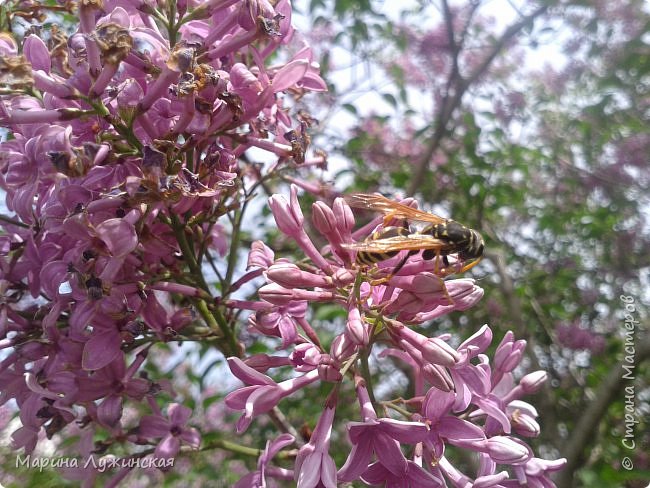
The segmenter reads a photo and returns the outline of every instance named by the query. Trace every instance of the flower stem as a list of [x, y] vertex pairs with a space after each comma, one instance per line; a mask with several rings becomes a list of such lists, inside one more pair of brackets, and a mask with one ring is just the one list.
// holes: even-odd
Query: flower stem
[[193, 276], [198, 283], [204, 290], [209, 292], [209, 287], [196, 260], [194, 249], [190, 246], [185, 233], [185, 226], [180, 221], [177, 215], [173, 214], [170, 215], [172, 228], [184, 258], [188, 265]]
[[377, 403], [376, 402], [374, 395], [372, 384], [372, 376], [370, 373], [369, 364], [368, 360], [369, 354], [368, 348], [363, 348], [360, 352], [360, 365], [361, 373], [366, 383], [366, 387], [371, 401], [373, 405]]
[[[194, 299], [193, 302], [197, 310], [210, 328], [215, 331], [220, 330], [222, 336], [226, 343], [223, 352], [229, 355], [239, 356], [239, 350], [235, 336], [224, 315], [218, 307], [209, 308], [205, 300], [201, 299]], [[180, 248], [195, 281], [201, 288], [211, 296], [209, 286], [205, 280], [200, 266], [197, 262], [194, 252], [187, 239], [184, 226], [175, 214], [170, 214], [170, 222]]]
[[0, 221], [5, 222], [12, 225], [15, 225], [19, 227], [27, 228], [31, 227], [29, 225], [19, 221], [11, 218], [2, 214], [0, 214]]
[[245, 446], [226, 440], [221, 439], [217, 439], [201, 447], [201, 451], [206, 451], [215, 449], [219, 448], [244, 455], [248, 456], [257, 457], [261, 454], [262, 450]]
[[176, 2], [169, 2], [168, 6], [167, 19], [168, 24], [167, 24], [170, 47], [171, 50], [175, 46], [177, 41], [178, 29], [181, 26], [175, 22], [176, 12]]

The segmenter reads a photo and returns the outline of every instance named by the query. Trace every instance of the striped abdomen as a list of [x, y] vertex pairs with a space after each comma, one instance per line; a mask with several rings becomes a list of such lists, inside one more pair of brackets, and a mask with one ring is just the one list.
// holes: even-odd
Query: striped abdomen
[[[358, 264], [371, 266], [377, 263], [391, 258], [397, 255], [401, 251], [368, 252], [370, 251], [359, 251], [356, 257], [356, 261]], [[368, 241], [400, 236], [405, 236], [410, 234], [409, 230], [403, 227], [388, 227], [375, 232], [365, 240]]]

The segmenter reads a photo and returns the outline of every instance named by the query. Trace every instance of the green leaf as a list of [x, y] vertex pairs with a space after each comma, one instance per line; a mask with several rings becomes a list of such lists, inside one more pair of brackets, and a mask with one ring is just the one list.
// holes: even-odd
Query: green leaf
[[398, 102], [396, 98], [392, 94], [388, 93], [382, 93], [382, 98], [394, 108], [398, 107]]
[[356, 115], [358, 114], [358, 110], [357, 110], [356, 106], [350, 103], [346, 103], [342, 105], [342, 108], [348, 112], [353, 114]]
[[338, 318], [346, 318], [347, 314], [346, 310], [342, 307], [338, 305], [328, 305], [320, 305], [315, 312], [314, 319], [318, 321], [328, 322], [332, 322]]

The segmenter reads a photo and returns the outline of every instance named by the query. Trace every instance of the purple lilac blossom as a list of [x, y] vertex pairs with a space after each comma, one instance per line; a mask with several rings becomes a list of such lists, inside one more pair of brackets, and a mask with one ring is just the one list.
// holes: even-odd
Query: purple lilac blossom
[[[295, 42], [290, 1], [242, 0], [177, 2], [171, 10], [169, 2], [105, 0], [90, 0], [59, 5], [80, 21], [69, 37], [56, 26], [30, 29], [20, 45], [10, 34], [0, 34], [0, 124], [13, 135], [0, 143], [0, 183], [10, 215], [0, 218], [0, 343], [4, 353], [0, 368], [0, 406], [13, 399], [19, 407], [22, 426], [13, 433], [14, 447], [31, 453], [41, 439], [82, 425], [84, 440], [101, 431], [132, 446], [151, 445], [158, 457], [173, 458], [183, 447], [198, 449], [200, 434], [188, 425], [192, 410], [178, 403], [168, 403], [166, 418], [154, 400], [160, 392], [176, 396], [166, 379], [146, 375], [144, 368], [158, 343], [174, 342], [182, 332], [195, 341], [218, 338], [227, 354], [241, 353], [230, 323], [220, 322], [214, 292], [202, 276], [201, 264], [211, 252], [223, 256], [229, 243], [219, 219], [242, 204], [260, 175], [249, 176], [243, 155], [250, 147], [263, 148], [276, 158], [275, 169], [288, 164], [323, 165], [322, 154], [313, 160], [305, 144], [293, 144], [283, 136], [302, 129], [293, 110], [284, 106], [291, 96], [327, 89], [308, 46]], [[127, 404], [154, 414], [129, 420], [123, 415]], [[85, 471], [74, 475], [91, 484], [97, 472]], [[187, 328], [201, 325], [206, 332], [193, 337]], [[289, 318], [298, 313], [289, 306]]]
[[[230, 357], [231, 371], [247, 385], [234, 391], [225, 400], [230, 407], [243, 413], [236, 427], [241, 432], [258, 416], [300, 389], [309, 389], [318, 381], [331, 384], [332, 391], [309, 444], [300, 449], [294, 472], [300, 486], [327, 486], [359, 480], [367, 484], [391, 486], [507, 486], [526, 482], [536, 486], [554, 486], [548, 474], [564, 466], [565, 460], [539, 461], [524, 439], [540, 435], [536, 409], [520, 398], [539, 390], [546, 379], [545, 372], [530, 373], [517, 382], [513, 372], [521, 363], [526, 343], [509, 332], [497, 347], [492, 360], [485, 353], [493, 339], [491, 330], [486, 324], [454, 349], [449, 343], [450, 336], [427, 337], [415, 330], [422, 322], [473, 306], [484, 293], [470, 278], [444, 279], [449, 272], [420, 256], [414, 256], [394, 275], [389, 270], [400, 257], [377, 263], [371, 268], [358, 265], [346, 244], [366, 237], [373, 229], [365, 233], [353, 232], [354, 216], [343, 199], [337, 198], [331, 208], [321, 201], [314, 204], [313, 226], [328, 243], [319, 250], [308, 234], [296, 187], [292, 185], [290, 199], [274, 194], [268, 202], [279, 229], [299, 247], [311, 261], [290, 262], [278, 257], [261, 241], [253, 243], [248, 266], [262, 270], [267, 283], [259, 289], [259, 301], [232, 301], [229, 306], [251, 310], [250, 332], [281, 340], [278, 351], [289, 352], [289, 356], [252, 355], [244, 361]], [[377, 359], [393, 357], [410, 367], [415, 386], [414, 397], [376, 400], [369, 392], [359, 359], [370, 354], [374, 345], [384, 346]], [[341, 385], [353, 379], [359, 405], [359, 419], [347, 419], [347, 432], [352, 448], [334, 480], [328, 442]], [[308, 302], [333, 303], [346, 310], [347, 319], [327, 349], [321, 344], [317, 324], [306, 314]], [[453, 452], [465, 450], [477, 460], [475, 473], [464, 473]], [[280, 384], [265, 374], [276, 368], [292, 366], [296, 374]], [[447, 446], [454, 446], [451, 457], [447, 457]], [[376, 406], [382, 404], [382, 417]], [[394, 404], [393, 415], [387, 415]]]

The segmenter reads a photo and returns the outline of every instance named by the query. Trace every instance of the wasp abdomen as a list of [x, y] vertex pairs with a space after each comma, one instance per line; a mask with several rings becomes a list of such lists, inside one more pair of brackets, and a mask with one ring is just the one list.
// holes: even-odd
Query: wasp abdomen
[[[356, 259], [357, 263], [364, 265], [371, 266], [377, 263], [391, 258], [397, 255], [401, 251], [390, 251], [378, 252], [358, 251]], [[409, 235], [408, 229], [401, 227], [387, 227], [375, 232], [365, 240], [369, 241]]]

